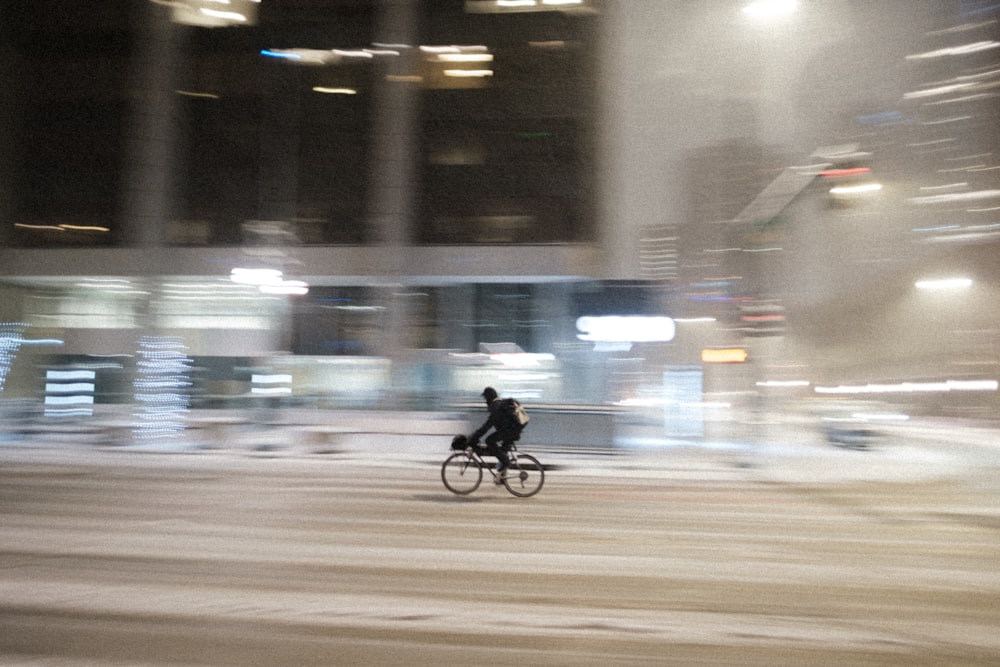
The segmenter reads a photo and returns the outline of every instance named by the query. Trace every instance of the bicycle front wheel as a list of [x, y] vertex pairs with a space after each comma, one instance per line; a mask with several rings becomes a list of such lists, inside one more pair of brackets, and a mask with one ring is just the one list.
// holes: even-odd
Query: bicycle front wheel
[[523, 454], [517, 454], [516, 459], [513, 459], [507, 469], [503, 484], [509, 492], [518, 497], [531, 497], [540, 491], [544, 483], [544, 470], [540, 462], [531, 455]]
[[462, 452], [458, 452], [445, 459], [441, 469], [441, 475], [444, 485], [452, 492], [459, 495], [466, 495], [471, 493], [479, 487], [483, 477], [483, 471], [481, 465], [472, 457]]

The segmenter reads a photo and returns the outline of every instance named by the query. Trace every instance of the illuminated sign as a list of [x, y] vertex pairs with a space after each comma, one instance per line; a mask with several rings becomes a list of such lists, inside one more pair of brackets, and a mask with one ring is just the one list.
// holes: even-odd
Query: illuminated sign
[[745, 363], [748, 357], [748, 351], [743, 348], [727, 348], [723, 349], [702, 349], [701, 359], [705, 363]]
[[577, 319], [576, 324], [579, 333], [577, 337], [582, 340], [607, 343], [668, 342], [675, 337], [675, 323], [670, 317], [630, 315], [628, 316], [584, 316]]

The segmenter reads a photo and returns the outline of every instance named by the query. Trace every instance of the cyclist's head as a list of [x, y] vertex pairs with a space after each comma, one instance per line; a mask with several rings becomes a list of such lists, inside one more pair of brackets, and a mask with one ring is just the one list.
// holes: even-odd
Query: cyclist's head
[[492, 387], [486, 387], [483, 391], [481, 395], [487, 400], [485, 401], [491, 401], [498, 397], [497, 391]]

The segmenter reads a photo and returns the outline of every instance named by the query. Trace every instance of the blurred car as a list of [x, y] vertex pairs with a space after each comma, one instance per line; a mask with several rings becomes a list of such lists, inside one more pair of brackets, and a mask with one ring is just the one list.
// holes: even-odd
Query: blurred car
[[821, 417], [821, 428], [828, 442], [837, 446], [854, 449], [867, 449], [875, 442], [884, 436], [892, 425], [907, 420], [908, 416], [892, 410], [877, 402], [843, 402], [829, 405], [823, 411]]

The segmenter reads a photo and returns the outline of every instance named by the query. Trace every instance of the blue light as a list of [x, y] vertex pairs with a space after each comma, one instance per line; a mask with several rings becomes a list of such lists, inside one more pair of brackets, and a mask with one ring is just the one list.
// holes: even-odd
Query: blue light
[[264, 49], [260, 51], [261, 55], [268, 57], [287, 59], [300, 60], [302, 55], [298, 54]]

